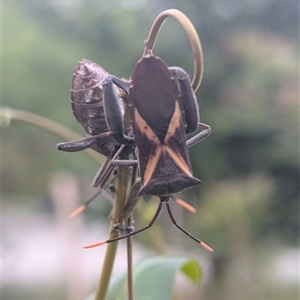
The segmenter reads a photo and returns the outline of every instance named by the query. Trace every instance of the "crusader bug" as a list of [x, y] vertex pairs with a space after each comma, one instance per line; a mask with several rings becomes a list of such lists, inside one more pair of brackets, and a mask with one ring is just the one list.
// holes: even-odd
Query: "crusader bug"
[[[116, 241], [139, 233], [151, 227], [156, 220], [164, 204], [174, 225], [187, 235], [209, 251], [213, 251], [210, 247], [190, 234], [177, 223], [171, 211], [170, 200], [173, 194], [198, 185], [201, 181], [193, 176], [187, 147], [194, 145], [208, 136], [211, 132], [210, 126], [199, 123], [198, 108], [194, 92], [191, 87], [188, 74], [182, 69], [178, 67], [168, 68], [162, 60], [149, 53], [141, 58], [134, 70], [130, 82], [125, 82], [109, 74], [102, 82], [104, 94], [104, 102], [109, 101], [117, 102], [117, 98], [112, 97], [113, 88], [114, 84], [125, 91], [129, 96], [129, 107], [138, 153], [138, 161], [142, 185], [137, 195], [156, 195], [161, 199], [156, 212], [149, 224], [143, 228], [119, 237], [86, 246], [88, 248]], [[186, 143], [186, 134], [193, 132], [199, 125], [205, 129]], [[113, 120], [107, 119], [108, 123]], [[127, 162], [119, 162], [124, 164]]]

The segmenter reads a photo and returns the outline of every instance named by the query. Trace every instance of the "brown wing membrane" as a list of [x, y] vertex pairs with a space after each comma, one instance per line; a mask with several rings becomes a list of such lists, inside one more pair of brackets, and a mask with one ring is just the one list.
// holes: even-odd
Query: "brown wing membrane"
[[186, 145], [184, 124], [179, 103], [179, 93], [175, 83], [171, 77], [166, 65], [158, 58], [151, 56], [146, 56], [139, 61], [132, 75], [132, 84], [129, 98], [131, 115], [136, 138], [136, 143], [139, 153], [139, 160], [140, 170], [143, 186], [138, 194], [163, 195], [167, 195], [175, 193], [200, 183], [199, 180], [193, 177]]
[[164, 63], [159, 59], [152, 56], [146, 56], [138, 62], [132, 76], [132, 87], [130, 91], [131, 98], [133, 105], [138, 111], [142, 118], [144, 119], [154, 132], [161, 142], [163, 141], [175, 108], [175, 101], [179, 93], [175, 82], [170, 79], [170, 75], [168, 70]]

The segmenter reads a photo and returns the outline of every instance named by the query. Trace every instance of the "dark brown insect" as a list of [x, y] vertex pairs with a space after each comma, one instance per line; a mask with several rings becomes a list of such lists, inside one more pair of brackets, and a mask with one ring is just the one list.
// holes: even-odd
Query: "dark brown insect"
[[[189, 145], [190, 146], [206, 138], [211, 132], [210, 126], [200, 123], [195, 95], [190, 85], [188, 74], [182, 69], [178, 67], [168, 68], [161, 59], [150, 54], [142, 57], [133, 71], [131, 83], [125, 82], [111, 75], [107, 76], [102, 82], [105, 107], [107, 102], [113, 100], [112, 93], [115, 84], [129, 94], [129, 106], [138, 154], [138, 159], [142, 185], [138, 194], [155, 195], [159, 196], [160, 203], [154, 216], [146, 227], [114, 239], [104, 241], [85, 247], [88, 248], [119, 240], [126, 237], [134, 235], [147, 229], [154, 224], [164, 204], [166, 204], [169, 215], [174, 225], [209, 251], [213, 251], [210, 247], [190, 234], [177, 223], [172, 213], [169, 201], [173, 194], [194, 186], [202, 182], [193, 176], [186, 141], [186, 134], [194, 131], [200, 125], [206, 129], [197, 135]], [[111, 118], [107, 117], [108, 126], [110, 122], [116, 122]], [[107, 116], [114, 112], [106, 111]], [[118, 103], [115, 97], [113, 102]], [[109, 110], [114, 106], [109, 105]]]
[[[172, 68], [173, 77], [165, 64], [160, 59], [150, 55], [142, 58], [137, 64], [133, 73], [131, 86], [129, 92], [130, 109], [133, 128], [135, 133], [136, 143], [139, 153], [139, 163], [143, 186], [138, 194], [158, 195], [159, 196], [170, 195], [184, 190], [202, 182], [193, 176], [189, 156], [186, 145], [186, 134], [194, 131], [198, 125], [198, 108], [189, 84], [188, 75], [179, 68]], [[186, 85], [186, 80], [188, 82], [189, 91], [185, 91]], [[176, 84], [175, 76], [178, 82], [180, 93]]]
[[111, 93], [113, 97], [118, 99], [116, 103], [107, 101], [107, 105], [112, 104], [114, 113], [111, 117], [116, 120], [115, 123], [110, 123], [112, 127], [108, 127], [103, 100], [103, 94], [102, 81], [108, 74], [102, 67], [95, 63], [85, 60], [79, 62], [73, 75], [71, 94], [71, 101], [73, 113], [77, 120], [83, 127], [87, 135], [87, 138], [75, 141], [57, 144], [58, 150], [71, 152], [81, 151], [87, 148], [91, 148], [107, 157], [111, 158], [122, 143], [118, 143], [114, 137], [119, 141], [126, 141], [126, 144], [133, 144], [133, 139], [124, 134], [123, 116], [124, 112], [122, 100], [118, 98], [119, 91], [117, 87], [113, 86]]
[[[73, 75], [71, 93], [71, 103], [74, 116], [84, 129], [87, 137], [82, 139], [69, 142], [59, 143], [56, 149], [68, 152], [75, 152], [90, 148], [102, 154], [108, 158], [102, 167], [100, 168], [95, 177], [92, 185], [101, 189], [70, 216], [74, 216], [86, 208], [102, 191], [105, 186], [108, 179], [113, 170], [112, 164], [110, 160], [115, 156], [116, 159], [121, 152], [132, 152], [132, 147], [130, 146], [134, 141], [132, 137], [127, 136], [124, 132], [123, 117], [124, 111], [122, 99], [118, 97], [119, 93], [117, 86], [113, 86], [110, 95], [118, 101], [107, 101], [107, 105], [113, 105], [112, 112], [109, 117], [116, 121], [110, 123], [110, 127], [108, 127], [103, 99], [103, 94], [102, 81], [108, 74], [101, 66], [91, 61], [84, 59], [78, 63]], [[121, 145], [124, 140], [128, 146]], [[121, 141], [120, 143], [115, 140]]]

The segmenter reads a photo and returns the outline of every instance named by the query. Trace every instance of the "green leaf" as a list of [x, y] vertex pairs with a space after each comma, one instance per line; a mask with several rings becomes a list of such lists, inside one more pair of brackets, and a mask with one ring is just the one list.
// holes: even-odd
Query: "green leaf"
[[[179, 270], [193, 282], [199, 284], [201, 280], [202, 275], [198, 262], [190, 258], [182, 257], [157, 256], [141, 260], [134, 266], [133, 271], [134, 293], [134, 300], [150, 300], [154, 299], [159, 300], [166, 300], [171, 299], [173, 289], [175, 281], [175, 275]], [[127, 299], [127, 280], [126, 273], [113, 280], [109, 288], [109, 291], [106, 300], [119, 300]]]
[[182, 265], [181, 270], [184, 274], [196, 284], [200, 284], [200, 282], [202, 278], [202, 273], [200, 268], [198, 264], [193, 260], [189, 260], [184, 264]]

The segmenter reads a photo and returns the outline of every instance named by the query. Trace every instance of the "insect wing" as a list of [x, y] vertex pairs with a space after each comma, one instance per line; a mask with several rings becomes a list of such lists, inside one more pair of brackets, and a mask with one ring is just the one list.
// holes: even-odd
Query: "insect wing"
[[132, 84], [129, 95], [130, 107], [130, 111], [136, 138], [136, 143], [139, 153], [139, 163], [143, 186], [138, 194], [166, 195], [175, 193], [200, 183], [200, 181], [192, 176], [189, 158], [185, 142], [185, 132], [181, 109], [179, 103], [179, 93], [176, 85], [174, 81], [171, 77], [167, 67], [160, 59], [152, 56], [145, 56], [137, 64], [132, 76]]

